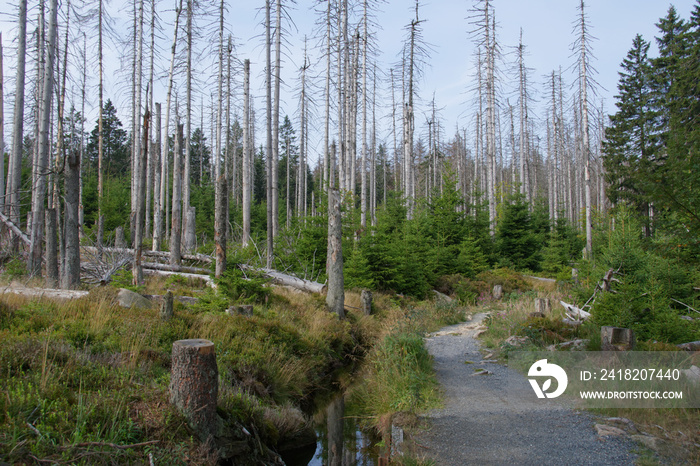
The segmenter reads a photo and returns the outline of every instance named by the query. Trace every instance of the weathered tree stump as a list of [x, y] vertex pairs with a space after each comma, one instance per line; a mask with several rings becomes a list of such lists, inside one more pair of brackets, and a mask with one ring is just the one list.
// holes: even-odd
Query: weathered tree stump
[[551, 303], [550, 299], [544, 298], [535, 298], [535, 312], [540, 314], [546, 315], [551, 312]]
[[634, 332], [632, 329], [607, 326], [603, 326], [601, 329], [601, 349], [604, 351], [629, 351], [634, 349], [636, 342]]
[[249, 317], [253, 316], [253, 305], [233, 305], [228, 308], [225, 312], [229, 315], [233, 316], [234, 315], [241, 315]]
[[364, 315], [371, 316], [372, 306], [372, 295], [371, 291], [363, 289], [361, 292], [361, 307], [363, 311]]
[[160, 312], [160, 318], [165, 321], [170, 320], [173, 316], [174, 313], [173, 308], [173, 295], [171, 291], [167, 291], [163, 298], [161, 305]]
[[502, 285], [494, 285], [492, 294], [493, 298], [493, 299], [500, 300], [503, 296], [503, 294]]
[[172, 352], [172, 370], [170, 386], [170, 402], [176, 406], [185, 416], [200, 440], [206, 441], [216, 435], [217, 417], [216, 413], [218, 390], [218, 371], [214, 344], [210, 341], [202, 339], [190, 339], [173, 342]]
[[579, 280], [578, 279], [578, 269], [574, 268], [573, 267], [571, 271], [572, 275], [572, 280], [574, 284], [578, 284]]

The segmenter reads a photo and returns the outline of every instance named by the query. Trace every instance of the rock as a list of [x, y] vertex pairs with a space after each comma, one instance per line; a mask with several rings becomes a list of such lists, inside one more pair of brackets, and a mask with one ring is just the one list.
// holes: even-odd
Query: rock
[[692, 365], [689, 369], [683, 370], [682, 371], [690, 382], [696, 384], [700, 384], [700, 368], [696, 366]]
[[632, 434], [636, 434], [640, 432], [636, 427], [634, 423], [630, 420], [626, 418], [618, 417], [612, 417], [605, 419], [606, 423], [622, 429], [626, 432]]
[[597, 432], [598, 436], [603, 437], [609, 436], [613, 436], [617, 437], [626, 435], [625, 431], [617, 427], [610, 426], [605, 424], [595, 424], [595, 428]]
[[233, 305], [228, 308], [225, 312], [229, 315], [233, 316], [234, 315], [240, 315], [248, 317], [253, 317], [253, 305]]
[[146, 309], [151, 309], [151, 302], [146, 298], [139, 294], [129, 290], [123, 288], [118, 291], [117, 297], [117, 301], [120, 306], [125, 308]]
[[435, 301], [445, 303], [451, 303], [455, 300], [454, 299], [447, 295], [440, 292], [436, 290], [432, 290], [432, 291], [435, 296]]
[[687, 321], [692, 322], [695, 320], [692, 317], [688, 316], [680, 316], [681, 319]]

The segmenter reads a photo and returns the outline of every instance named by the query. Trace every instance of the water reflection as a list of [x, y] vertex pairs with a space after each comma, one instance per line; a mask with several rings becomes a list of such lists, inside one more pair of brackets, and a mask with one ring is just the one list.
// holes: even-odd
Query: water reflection
[[379, 463], [377, 459], [378, 451], [373, 440], [370, 435], [362, 431], [354, 418], [345, 416], [345, 401], [344, 396], [340, 395], [331, 400], [327, 405], [314, 416], [318, 441], [314, 452], [310, 458], [308, 452], [304, 455], [293, 458], [286, 456], [282, 458], [288, 466], [377, 466]]

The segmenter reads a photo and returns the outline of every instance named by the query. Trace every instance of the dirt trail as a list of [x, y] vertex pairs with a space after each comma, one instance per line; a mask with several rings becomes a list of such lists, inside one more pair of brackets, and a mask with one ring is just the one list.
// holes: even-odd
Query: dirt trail
[[[573, 410], [554, 400], [525, 401], [517, 398], [512, 390], [507, 390], [510, 376], [510, 384], [522, 384], [523, 390], [531, 390], [527, 380], [513, 370], [499, 364], [485, 361], [479, 350], [479, 343], [475, 337], [484, 328], [481, 323], [487, 314], [477, 314], [471, 321], [445, 328], [429, 336], [426, 345], [433, 357], [438, 380], [444, 390], [445, 404], [443, 409], [433, 410], [425, 416], [430, 429], [414, 437], [418, 452], [436, 460], [439, 465], [633, 465], [637, 456], [630, 452], [636, 445], [627, 439], [609, 437], [599, 438], [593, 427], [594, 421], [590, 414]], [[487, 375], [477, 375], [482, 371], [488, 371]]]

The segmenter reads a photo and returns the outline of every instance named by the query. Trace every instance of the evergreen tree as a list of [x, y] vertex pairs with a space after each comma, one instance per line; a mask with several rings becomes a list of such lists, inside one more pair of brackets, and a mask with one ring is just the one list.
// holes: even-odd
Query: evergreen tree
[[510, 196], [506, 205], [502, 220], [499, 222], [496, 234], [496, 244], [502, 263], [513, 266], [517, 269], [537, 270], [539, 266], [539, 251], [541, 246], [533, 229], [528, 205], [523, 194], [517, 193]]
[[[129, 172], [130, 162], [130, 143], [127, 131], [122, 128], [122, 123], [117, 115], [117, 110], [109, 99], [104, 103], [103, 114], [103, 144], [104, 156], [103, 163], [106, 168], [107, 173], [113, 175], [125, 175]], [[87, 158], [94, 170], [97, 170], [98, 156], [98, 139], [99, 133], [97, 123], [90, 135], [86, 150]]]
[[648, 54], [649, 45], [641, 36], [637, 35], [630, 50], [621, 65], [620, 80], [618, 84], [617, 112], [610, 116], [610, 126], [605, 129], [606, 140], [603, 149], [605, 155], [604, 160], [608, 186], [607, 193], [609, 199], [616, 204], [625, 200], [640, 212], [648, 214], [648, 202], [644, 179], [651, 169], [651, 162], [658, 152], [653, 131], [655, 113], [652, 108], [652, 75]]
[[[212, 154], [211, 147], [207, 145], [207, 140], [201, 128], [196, 128], [192, 134], [192, 139], [190, 144], [191, 156], [190, 162], [191, 164], [191, 183], [194, 187], [196, 185], [201, 187], [203, 183], [207, 183], [210, 178], [212, 166], [211, 164], [212, 158]], [[197, 214], [199, 217], [199, 210]]]

